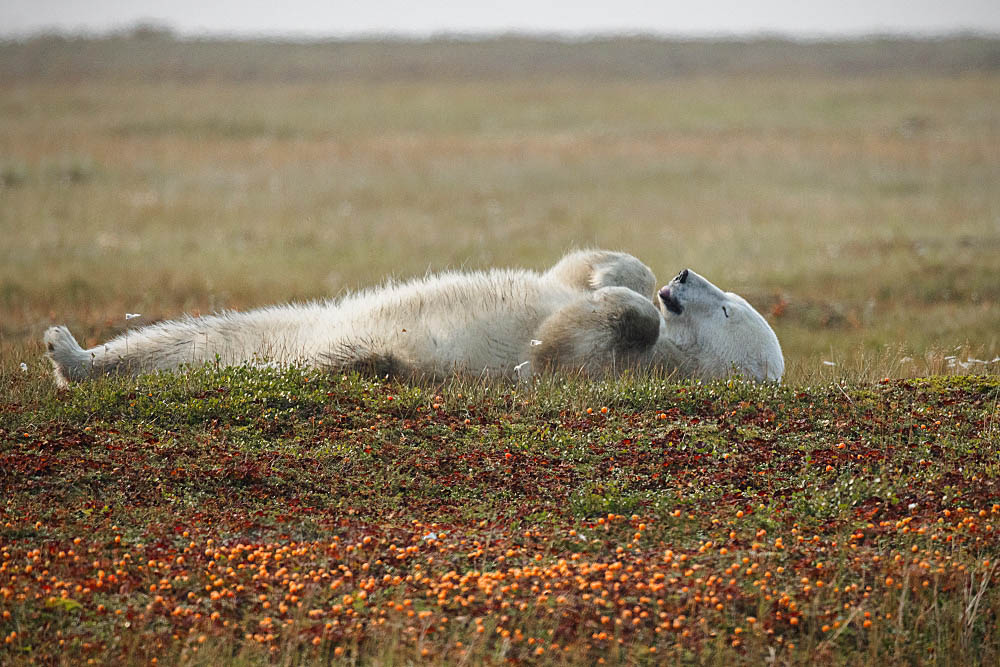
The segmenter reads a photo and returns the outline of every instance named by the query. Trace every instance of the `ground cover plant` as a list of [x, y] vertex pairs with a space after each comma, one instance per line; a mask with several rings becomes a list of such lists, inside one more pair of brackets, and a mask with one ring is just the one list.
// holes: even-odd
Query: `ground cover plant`
[[0, 422], [4, 499], [0, 511], [1, 662], [313, 662], [526, 662], [572, 664], [775, 659], [778, 663], [992, 663], [1000, 658], [997, 527], [1000, 520], [1000, 380], [983, 376], [804, 386], [754, 385], [739, 381], [702, 385], [639, 377], [603, 384], [550, 378], [529, 389], [465, 384], [419, 387], [307, 371], [203, 368], [185, 374], [83, 384], [56, 400], [44, 392], [7, 406]]

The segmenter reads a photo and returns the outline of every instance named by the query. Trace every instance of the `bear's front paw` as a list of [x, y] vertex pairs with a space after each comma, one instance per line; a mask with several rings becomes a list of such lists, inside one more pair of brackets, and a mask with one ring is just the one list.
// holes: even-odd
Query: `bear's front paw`
[[605, 319], [600, 325], [607, 328], [610, 346], [620, 353], [640, 352], [652, 346], [657, 340], [660, 330], [661, 316], [652, 303], [635, 292], [624, 288], [605, 288], [598, 291], [599, 311]]

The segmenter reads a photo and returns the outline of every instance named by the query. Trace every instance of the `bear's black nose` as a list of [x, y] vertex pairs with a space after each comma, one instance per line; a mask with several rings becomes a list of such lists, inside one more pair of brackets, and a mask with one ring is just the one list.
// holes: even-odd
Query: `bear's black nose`
[[688, 269], [683, 269], [678, 275], [676, 279], [681, 284], [685, 283], [688, 277], [689, 271]]
[[669, 312], [679, 315], [683, 313], [683, 307], [678, 299], [672, 293], [670, 285], [667, 285], [658, 292], [658, 295], [663, 304]]

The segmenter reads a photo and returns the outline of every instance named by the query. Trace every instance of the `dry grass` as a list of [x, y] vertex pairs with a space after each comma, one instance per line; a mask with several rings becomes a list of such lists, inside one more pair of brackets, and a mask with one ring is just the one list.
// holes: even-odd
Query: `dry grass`
[[[285, 83], [274, 77], [156, 77], [155, 62], [131, 78], [116, 70], [81, 75], [53, 66], [54, 75], [7, 76], [0, 101], [0, 365], [9, 370], [39, 356], [41, 331], [51, 323], [67, 323], [91, 344], [124, 328], [124, 312], [142, 312], [145, 321], [192, 312], [326, 296], [376, 282], [389, 273], [401, 278], [447, 267], [547, 266], [572, 246], [604, 246], [634, 252], [665, 277], [688, 265], [749, 299], [772, 320], [787, 353], [790, 380], [805, 382], [839, 372], [855, 378], [996, 369], [995, 365], [949, 366], [948, 355], [992, 360], [1000, 350], [1000, 75], [988, 64], [961, 75], [893, 70], [847, 76], [774, 64], [744, 73], [589, 78], [584, 57], [549, 78], [509, 71], [491, 78], [386, 75], [383, 49], [363, 45], [337, 53], [379, 69], [379, 80], [352, 75]], [[246, 44], [246, 62], [262, 62], [275, 46]], [[22, 57], [39, 45], [5, 45], [6, 58]], [[449, 74], [448, 51], [427, 44]]]

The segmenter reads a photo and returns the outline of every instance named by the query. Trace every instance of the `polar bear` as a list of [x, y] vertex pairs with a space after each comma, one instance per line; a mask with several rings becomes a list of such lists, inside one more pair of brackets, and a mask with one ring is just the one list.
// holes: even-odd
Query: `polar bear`
[[107, 374], [127, 375], [213, 361], [226, 365], [257, 363], [297, 364], [340, 371], [356, 370], [382, 376], [439, 380], [455, 374], [517, 379], [550, 369], [602, 378], [629, 369], [651, 369], [705, 380], [740, 374], [759, 380], [779, 380], [785, 367], [778, 339], [763, 317], [740, 296], [724, 292], [687, 268], [657, 293], [653, 272], [637, 258], [621, 252], [587, 250], [572, 252], [545, 273], [505, 268], [479, 272], [447, 272], [401, 283], [391, 282], [332, 301], [287, 305], [168, 321], [132, 330], [90, 350], [82, 349], [66, 327], [48, 328], [43, 339], [59, 386]]

